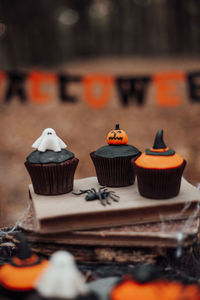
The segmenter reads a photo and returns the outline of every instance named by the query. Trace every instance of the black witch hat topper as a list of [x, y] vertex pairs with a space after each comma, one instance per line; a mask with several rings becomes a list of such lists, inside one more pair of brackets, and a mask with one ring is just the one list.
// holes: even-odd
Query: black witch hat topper
[[17, 238], [19, 241], [19, 245], [17, 253], [11, 260], [11, 264], [17, 266], [15, 267], [21, 266], [19, 267], [26, 266], [30, 266], [38, 264], [41, 262], [41, 258], [39, 257], [35, 254], [33, 254], [29, 247], [28, 243], [23, 233], [19, 232], [17, 234]]
[[163, 138], [163, 130], [158, 130], [157, 134], [156, 134], [153, 147], [151, 149], [147, 148], [145, 152], [147, 155], [162, 156], [171, 156], [175, 154], [175, 151], [171, 149], [170, 149], [166, 146], [164, 141]]

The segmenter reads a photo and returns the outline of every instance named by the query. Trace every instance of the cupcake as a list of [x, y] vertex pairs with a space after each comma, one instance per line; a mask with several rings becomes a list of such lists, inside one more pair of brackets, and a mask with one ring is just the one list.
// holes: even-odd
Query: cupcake
[[117, 187], [128, 186], [133, 184], [135, 180], [135, 176], [133, 167], [130, 161], [136, 159], [140, 155], [140, 151], [135, 147], [127, 144], [128, 140], [127, 133], [119, 128], [119, 124], [116, 124], [115, 130], [110, 131], [107, 136], [107, 141], [108, 145], [106, 145], [90, 153], [90, 155], [95, 167], [98, 181], [100, 185], [113, 187]]
[[[121, 279], [111, 290], [109, 297], [110, 300], [153, 300], [175, 300], [186, 299], [195, 300], [199, 299], [199, 295], [200, 291], [198, 284], [183, 284], [182, 282], [173, 280], [169, 281], [166, 277], [162, 276], [155, 278], [156, 279], [151, 278], [147, 281], [143, 282], [139, 281], [130, 275], [128, 274]], [[142, 276], [144, 277], [149, 274], [143, 274]]]
[[85, 283], [85, 279], [79, 271], [77, 267], [73, 256], [69, 252], [65, 251], [57, 251], [51, 256], [49, 265], [44, 271], [37, 279], [35, 282], [35, 292], [27, 300], [39, 300], [50, 299], [57, 300], [61, 299], [78, 300], [97, 300], [97, 296], [89, 290], [89, 286]]
[[74, 174], [79, 161], [74, 155], [73, 153], [66, 149], [66, 144], [58, 137], [53, 129], [48, 128], [43, 131], [41, 136], [36, 140], [32, 146], [33, 148], [37, 148], [26, 159], [25, 165], [30, 175], [35, 193], [43, 195], [57, 195], [66, 193], [71, 192], [73, 188]]
[[186, 164], [186, 161], [172, 149], [167, 148], [163, 140], [163, 130], [159, 130], [156, 135], [153, 147], [154, 148], [148, 149], [138, 158], [133, 162], [136, 174], [137, 175], [138, 187], [140, 194], [145, 197], [157, 199], [164, 199], [174, 197], [178, 195], [180, 188], [182, 175]]
[[17, 238], [19, 239], [19, 246], [16, 255], [10, 259], [11, 260], [0, 267], [0, 277], [1, 295], [8, 299], [25, 299], [34, 289], [34, 285], [35, 281], [38, 277], [44, 270], [49, 264], [48, 260], [42, 258], [35, 254], [31, 251], [23, 234], [18, 232]]

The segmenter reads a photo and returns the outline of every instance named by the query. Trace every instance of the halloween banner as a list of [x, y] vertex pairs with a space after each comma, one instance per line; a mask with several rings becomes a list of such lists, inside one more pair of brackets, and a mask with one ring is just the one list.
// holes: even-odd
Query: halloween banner
[[[88, 106], [97, 109], [105, 108], [111, 99], [112, 91], [112, 87], [115, 86], [118, 93], [118, 100], [121, 106], [128, 107], [132, 102], [139, 106], [145, 105], [149, 85], [153, 84], [155, 88], [155, 104], [162, 107], [172, 107], [181, 105], [181, 97], [176, 86], [181, 82], [185, 82], [187, 88], [189, 100], [193, 102], [200, 102], [200, 71], [186, 73], [182, 72], [164, 72], [151, 75], [137, 76], [112, 76], [100, 74], [78, 75], [73, 75], [65, 73], [50, 73], [38, 71], [25, 72], [19, 71], [12, 71], [6, 72], [0, 71], [0, 95], [1, 103], [7, 104], [17, 97], [18, 101], [24, 104], [30, 101], [39, 104], [44, 104], [53, 101], [51, 94], [46, 87], [50, 84], [56, 85], [58, 100], [65, 103], [77, 103], [79, 100], [76, 95], [70, 94], [69, 89], [70, 84], [74, 83], [78, 85], [82, 85], [84, 98], [85, 102]], [[96, 91], [98, 88], [98, 94]]]

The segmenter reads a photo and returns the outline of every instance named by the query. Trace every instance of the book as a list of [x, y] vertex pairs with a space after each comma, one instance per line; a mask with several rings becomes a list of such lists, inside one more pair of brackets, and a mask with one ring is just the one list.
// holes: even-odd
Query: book
[[[181, 187], [179, 195], [173, 198], [162, 200], [158, 200], [145, 198], [140, 195], [137, 188], [137, 184], [126, 187], [107, 189], [113, 191], [120, 197], [119, 202], [112, 201], [110, 205], [103, 206], [99, 200], [87, 201], [85, 199], [86, 194], [76, 195], [69, 193], [63, 195], [53, 196], [45, 196], [34, 193], [33, 186], [29, 184], [29, 193], [33, 206], [34, 213], [33, 220], [35, 231], [42, 234], [67, 232], [71, 231], [113, 227], [156, 222], [162, 222], [164, 220], [175, 220], [198, 217], [199, 211], [200, 191], [182, 177]], [[74, 181], [74, 192], [94, 188], [98, 190], [100, 186], [97, 181], [97, 177], [87, 177], [89, 178], [78, 179]]]
[[155, 247], [166, 248], [176, 247], [180, 245], [188, 246], [192, 244], [197, 237], [199, 226], [199, 218], [192, 218], [185, 220], [164, 220], [160, 222], [142, 224], [128, 225], [106, 228], [86, 230], [80, 230], [68, 232], [54, 233], [51, 232], [47, 233], [39, 233], [35, 231], [34, 220], [34, 210], [31, 208], [27, 217], [21, 222], [20, 226], [29, 241], [33, 244], [54, 244], [54, 247], [64, 245], [100, 246], [109, 247]]

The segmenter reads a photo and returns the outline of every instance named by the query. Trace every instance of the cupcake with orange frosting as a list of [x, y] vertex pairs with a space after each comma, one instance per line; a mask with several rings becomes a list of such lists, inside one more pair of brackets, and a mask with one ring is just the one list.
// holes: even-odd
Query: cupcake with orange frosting
[[96, 171], [97, 177], [99, 184], [112, 187], [117, 187], [128, 186], [133, 184], [135, 180], [135, 175], [133, 167], [131, 161], [137, 158], [141, 153], [137, 148], [133, 146], [128, 144], [128, 139], [127, 135], [125, 131], [120, 129], [118, 124], [116, 124], [116, 127], [108, 133], [107, 138], [107, 145], [101, 147], [95, 151], [91, 152], [90, 155], [95, 167]]
[[19, 240], [19, 247], [17, 253], [14, 257], [10, 258], [10, 261], [4, 264], [0, 268], [0, 281], [1, 295], [7, 299], [24, 299], [32, 292], [34, 288], [34, 284], [39, 275], [45, 270], [49, 264], [48, 260], [42, 258], [37, 255], [31, 251], [29, 247], [25, 237], [22, 233], [18, 233], [17, 237]]
[[145, 197], [157, 199], [164, 199], [173, 197], [177, 196], [180, 190], [181, 180], [182, 176], [186, 163], [186, 161], [178, 154], [173, 150], [168, 148], [165, 144], [163, 140], [163, 130], [159, 130], [155, 138], [154, 144], [152, 148], [148, 149], [138, 158], [134, 161], [135, 171], [137, 176], [138, 184], [138, 188], [141, 195]]
[[191, 284], [185, 285], [178, 281], [170, 281], [165, 278], [157, 278], [157, 280], [153, 280], [148, 282], [141, 283], [135, 280], [129, 276], [129, 279], [127, 275], [127, 279], [122, 280], [115, 286], [111, 289], [109, 300], [132, 300], [136, 299], [147, 300], [171, 300], [186, 299], [195, 300], [199, 299], [199, 295], [200, 291], [197, 284]]

